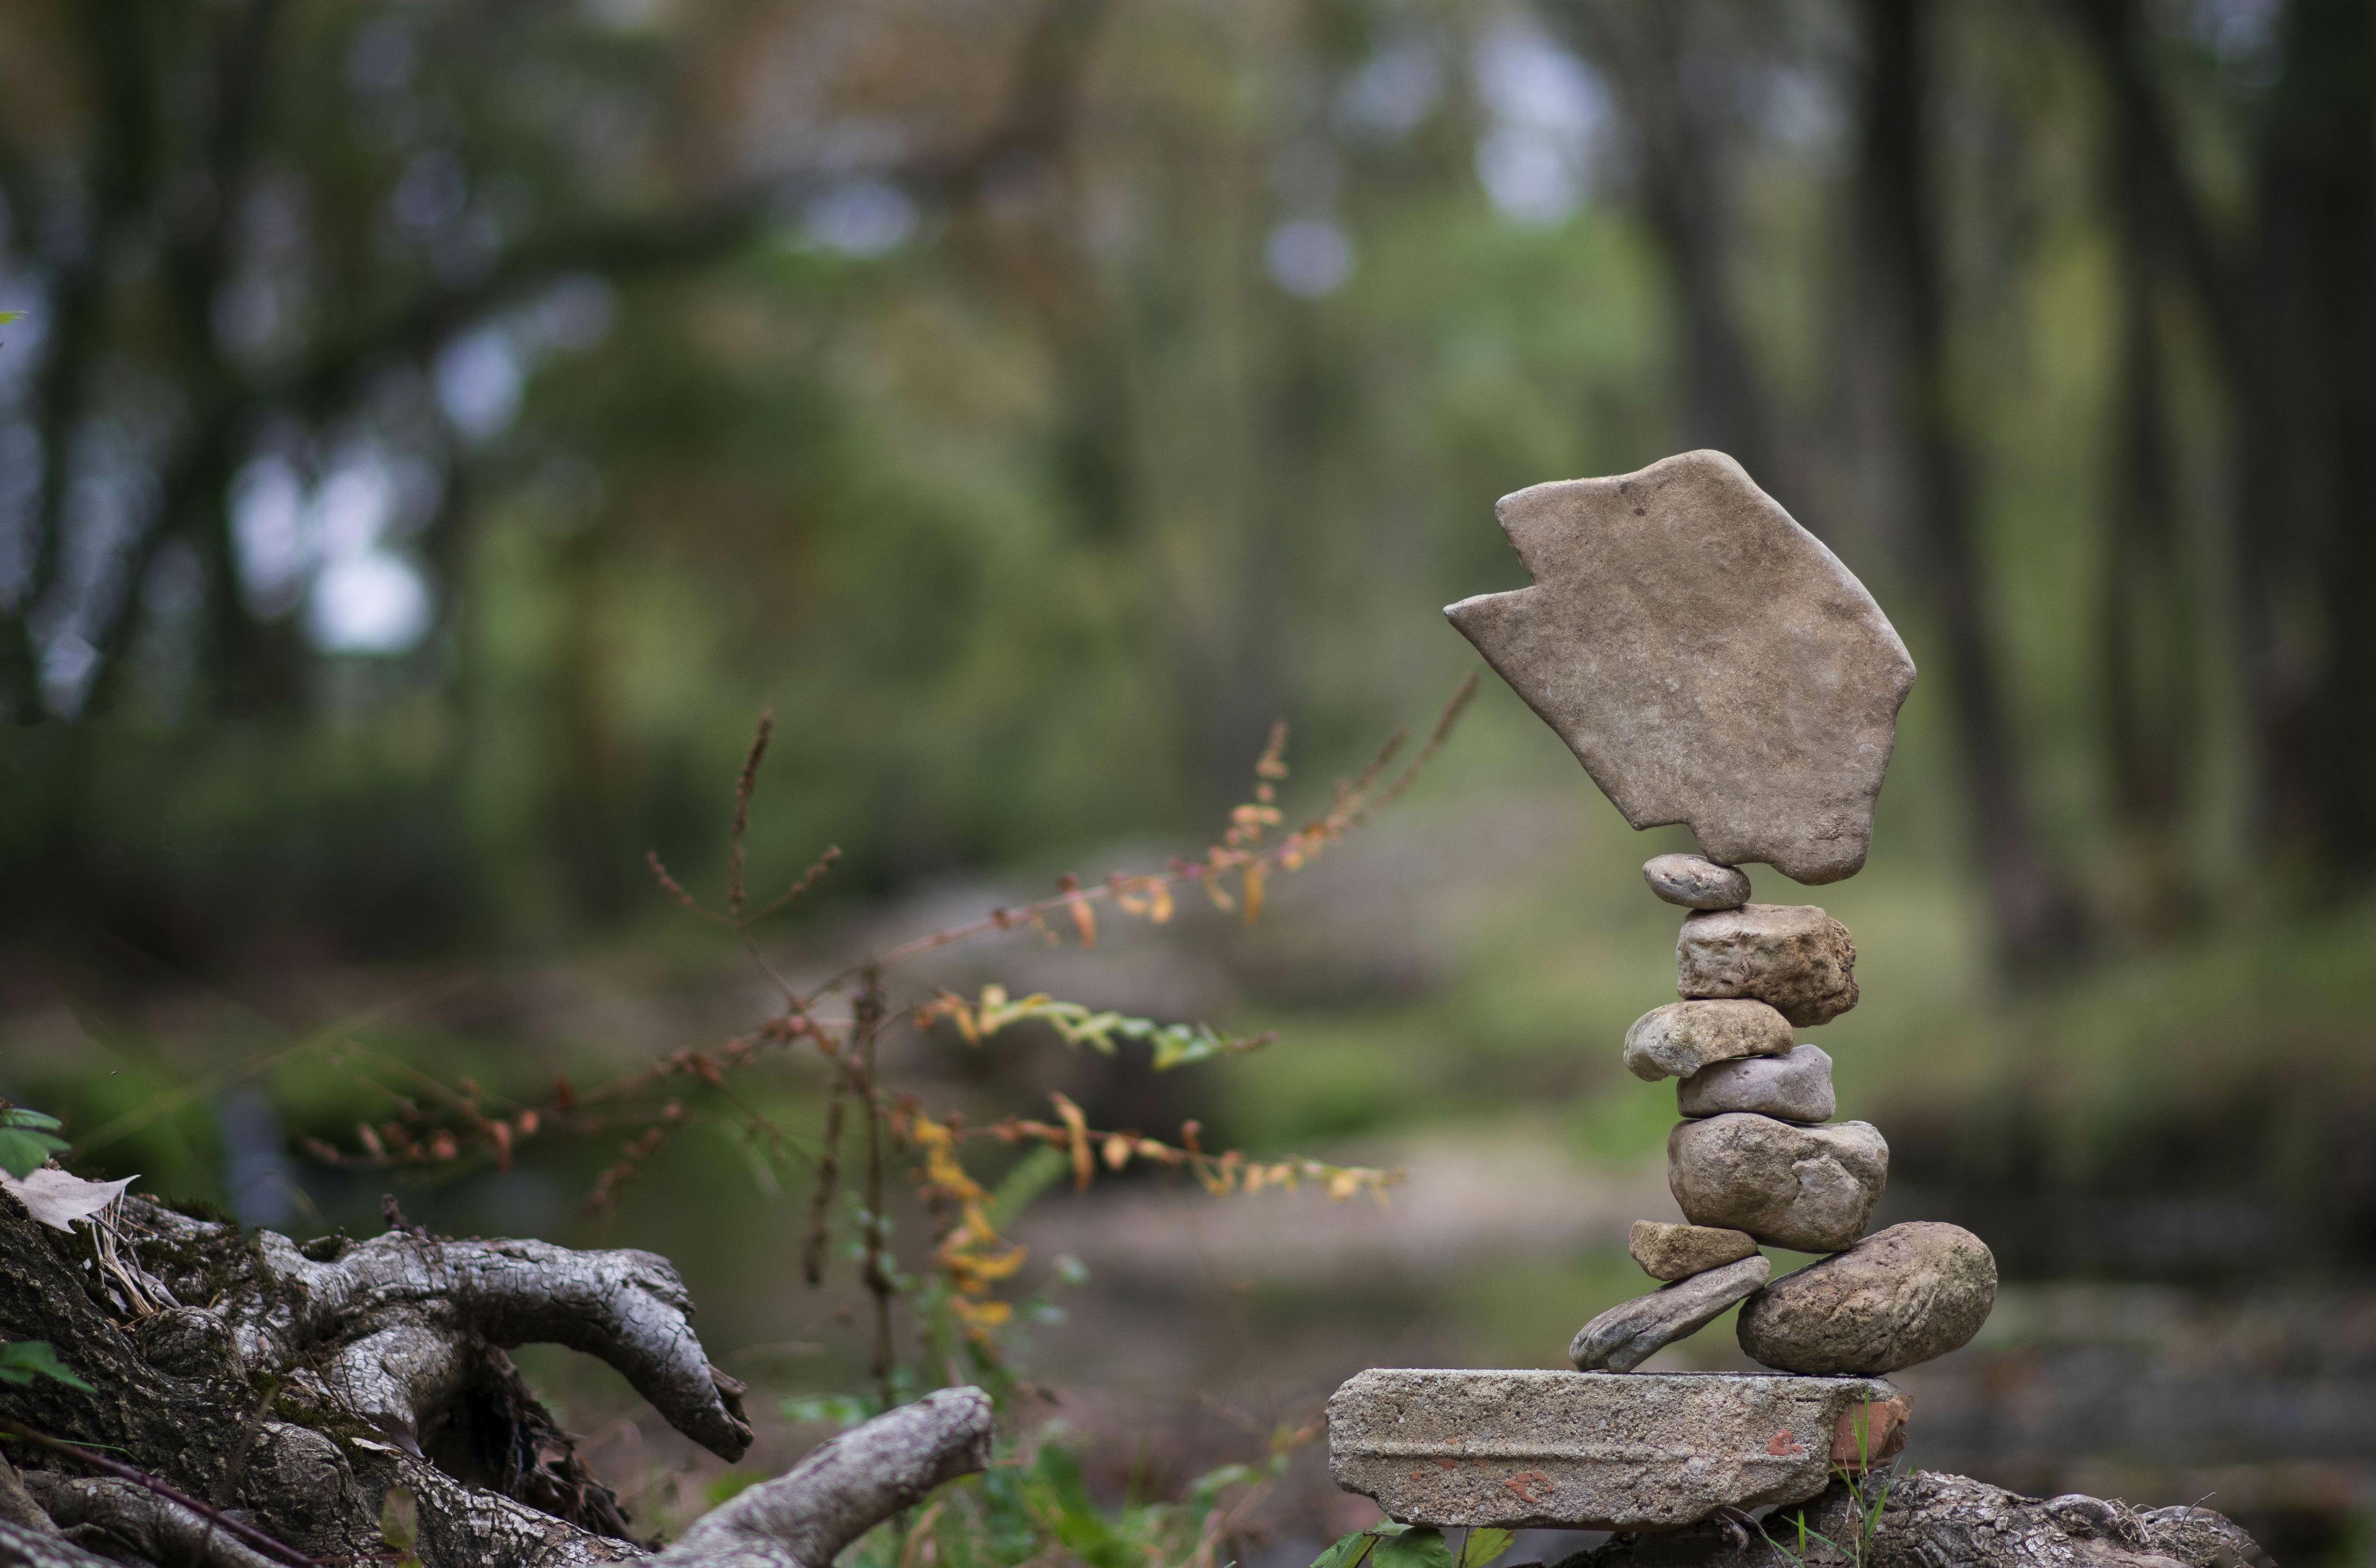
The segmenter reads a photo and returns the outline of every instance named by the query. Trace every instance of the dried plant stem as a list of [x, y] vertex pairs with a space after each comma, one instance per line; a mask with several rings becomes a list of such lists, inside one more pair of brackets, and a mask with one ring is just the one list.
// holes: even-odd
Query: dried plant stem
[[811, 1201], [808, 1233], [803, 1253], [803, 1277], [812, 1288], [821, 1286], [830, 1244], [831, 1207], [838, 1188], [839, 1146], [849, 1090], [845, 1075], [837, 1075], [830, 1088], [814, 1193]]
[[745, 903], [744, 882], [745, 843], [749, 808], [756, 779], [772, 731], [773, 717], [771, 709], [763, 712], [737, 781], [731, 832], [729, 868], [728, 915], [739, 922]]
[[1375, 801], [1367, 794], [1408, 738], [1401, 731], [1392, 736], [1354, 784], [1346, 787], [1328, 815], [1262, 850], [1217, 848], [1205, 861], [1177, 862], [1165, 872], [1085, 887], [1067, 886], [1054, 896], [1017, 907], [997, 909], [980, 919], [918, 937], [836, 974], [806, 994], [809, 1007], [865, 976], [962, 942], [1018, 927], [1043, 926], [1047, 916], [1074, 911], [1124, 892], [1137, 895], [1202, 880], [1231, 870], [1262, 872], [1298, 863], [1401, 796], [1449, 737], [1479, 685], [1474, 671], [1465, 679], [1437, 718], [1428, 742]]
[[863, 1280], [874, 1304], [875, 1339], [873, 1366], [882, 1401], [886, 1409], [894, 1403], [893, 1378], [897, 1361], [891, 1310], [897, 1289], [887, 1265], [888, 1243], [884, 1153], [885, 1111], [875, 1089], [875, 1072], [880, 1028], [886, 1012], [879, 971], [871, 967], [864, 971], [861, 988], [854, 1003], [854, 1022], [849, 1049], [859, 1075], [858, 1087], [867, 1113]]

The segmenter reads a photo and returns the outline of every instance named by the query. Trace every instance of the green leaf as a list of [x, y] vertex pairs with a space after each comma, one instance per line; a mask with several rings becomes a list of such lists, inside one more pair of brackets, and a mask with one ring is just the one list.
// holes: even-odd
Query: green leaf
[[1227, 1052], [1230, 1044], [1207, 1026], [1172, 1025], [1158, 1030], [1154, 1037], [1152, 1065], [1155, 1070], [1163, 1071], [1204, 1061]]
[[1441, 1530], [1431, 1526], [1408, 1527], [1393, 1536], [1382, 1538], [1369, 1559], [1370, 1568], [1455, 1568], [1452, 1552]]
[[1341, 1538], [1324, 1551], [1314, 1562], [1312, 1568], [1361, 1568], [1364, 1560], [1375, 1547], [1380, 1538], [1367, 1530], [1355, 1532]]
[[397, 1559], [396, 1568], [418, 1568], [420, 1561], [415, 1548], [419, 1538], [419, 1509], [417, 1497], [408, 1487], [390, 1487], [383, 1495], [380, 1520], [382, 1542]]
[[713, 1507], [720, 1505], [752, 1487], [769, 1479], [766, 1474], [755, 1472], [728, 1471], [716, 1478], [703, 1489], [705, 1500]]
[[0, 1127], [23, 1127], [47, 1131], [56, 1131], [62, 1124], [57, 1118], [23, 1107], [10, 1106], [0, 1110]]
[[97, 1392], [58, 1358], [53, 1347], [45, 1341], [17, 1341], [0, 1344], [0, 1382], [17, 1384], [30, 1384], [37, 1374], [88, 1393]]
[[1459, 1555], [1459, 1568], [1484, 1568], [1507, 1551], [1515, 1538], [1515, 1533], [1508, 1530], [1487, 1527], [1473, 1527], [1467, 1532]]
[[13, 1127], [0, 1127], [0, 1165], [11, 1177], [20, 1179], [42, 1168], [53, 1154], [64, 1152], [68, 1146], [65, 1142], [43, 1132]]
[[838, 1395], [816, 1395], [787, 1397], [779, 1403], [780, 1413], [790, 1421], [816, 1423], [832, 1422], [846, 1430], [866, 1420], [873, 1413], [867, 1403], [852, 1396]]
[[1259, 1481], [1264, 1473], [1251, 1466], [1240, 1463], [1221, 1466], [1197, 1478], [1190, 1487], [1191, 1512], [1201, 1517], [1213, 1508], [1220, 1492], [1232, 1486]]
[[1071, 1171], [1069, 1160], [1063, 1151], [1042, 1145], [1025, 1156], [999, 1181], [988, 1207], [988, 1216], [997, 1229], [1004, 1234], [1040, 1194]]

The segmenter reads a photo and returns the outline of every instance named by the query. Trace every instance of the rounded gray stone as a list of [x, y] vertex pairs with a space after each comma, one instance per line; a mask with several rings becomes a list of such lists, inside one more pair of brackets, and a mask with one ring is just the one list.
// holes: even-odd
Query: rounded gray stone
[[1792, 1050], [1793, 1039], [1788, 1021], [1769, 1004], [1754, 1000], [1734, 999], [1672, 1003], [1652, 1010], [1628, 1028], [1622, 1054], [1628, 1071], [1646, 1081], [1691, 1075], [1714, 1063], [1753, 1055], [1780, 1055]]
[[1752, 1113], [1729, 1112], [1703, 1120], [1681, 1122], [1669, 1138], [1669, 1187], [1686, 1218], [1696, 1225], [1738, 1229], [1766, 1243], [1806, 1252], [1833, 1253], [1856, 1242], [1885, 1187], [1888, 1150], [1882, 1134], [1869, 1123], [1855, 1121], [1822, 1126], [1802, 1126]]
[[1574, 1336], [1569, 1351], [1570, 1361], [1581, 1371], [1629, 1372], [1665, 1346], [1688, 1336], [1765, 1284], [1771, 1276], [1771, 1261], [1754, 1253], [1750, 1256], [1677, 1282], [1604, 1312], [1588, 1322]]
[[1854, 977], [1855, 947], [1847, 928], [1818, 907], [1749, 904], [1738, 909], [1694, 913], [1685, 919], [1678, 943], [1678, 993], [1686, 998], [1757, 998], [1772, 1004], [1796, 1028], [1814, 1027], [1853, 1008], [1859, 995]]
[[1756, 1057], [1716, 1063], [1688, 1076], [1678, 1085], [1679, 1112], [1686, 1118], [1699, 1118], [1735, 1111], [1751, 1112], [1805, 1124], [1828, 1122], [1837, 1110], [1829, 1055], [1819, 1046], [1802, 1043], [1785, 1055]]
[[1637, 1219], [1629, 1229], [1628, 1248], [1631, 1257], [1652, 1277], [1666, 1281], [1681, 1280], [1755, 1254], [1757, 1248], [1754, 1239], [1740, 1230]]
[[1642, 868], [1645, 882], [1657, 897], [1668, 903], [1693, 909], [1721, 909], [1736, 908], [1747, 903], [1752, 892], [1749, 877], [1735, 868], [1719, 865], [1697, 854], [1670, 853], [1651, 858]]
[[1751, 1298], [1740, 1314], [1738, 1332], [1742, 1349], [1760, 1363], [1792, 1372], [1822, 1374], [1888, 1372], [1942, 1356], [1971, 1341], [1993, 1308], [1998, 1275], [1991, 1252], [1975, 1234], [1951, 1224], [1910, 1221], [1878, 1231], [1848, 1249], [1776, 1281]]
[[1396, 1521], [1440, 1526], [1668, 1531], [1729, 1509], [1801, 1502], [1821, 1492], [1829, 1481], [1843, 1424], [1905, 1397], [1885, 1380], [1728, 1373], [1690, 1374], [1375, 1369], [1354, 1375], [1331, 1396], [1327, 1411], [1331, 1471], [1340, 1488], [1371, 1497]]
[[1634, 827], [1688, 823], [1702, 852], [1726, 865], [1763, 861], [1803, 884], [1827, 883], [1855, 873], [1866, 858], [1873, 807], [1891, 753], [1896, 715], [1916, 674], [1905, 647], [1861, 583], [1726, 455], [1705, 449], [1673, 456], [1633, 474], [1539, 484], [1501, 499], [1495, 515], [1534, 581], [1527, 588], [1469, 598], [1445, 610], [1456, 627], [1568, 746]]

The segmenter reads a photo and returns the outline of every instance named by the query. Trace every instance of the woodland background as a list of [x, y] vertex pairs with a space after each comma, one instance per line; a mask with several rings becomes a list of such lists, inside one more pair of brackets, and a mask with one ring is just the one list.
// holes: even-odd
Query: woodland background
[[[318, 1162], [415, 1075], [525, 1097], [731, 1035], [769, 1005], [742, 948], [652, 888], [647, 849], [714, 895], [753, 716], [777, 715], [748, 833], [754, 887], [838, 844], [841, 864], [759, 944], [789, 974], [1208, 841], [1279, 717], [1290, 721], [1289, 821], [1476, 664], [1438, 607], [1524, 580], [1490, 516], [1501, 493], [1712, 445], [1729, 450], [1874, 588], [1920, 665], [1867, 873], [1816, 895], [1858, 933], [1866, 1002], [1820, 1038], [1895, 1152], [1889, 1215], [1964, 1221], [1997, 1249], [2009, 1287], [1979, 1344], [1916, 1375], [1916, 1460], [2020, 1487], [2225, 1507], [2290, 1565], [2376, 1554], [2376, 903], [2372, 493], [2359, 471], [2376, 400], [2376, 10], [2355, 0], [591, 0], [491, 7], [436, 0], [25, 0], [0, 11], [0, 1091], [65, 1118], [75, 1167], [300, 1233], [374, 1224], [383, 1191], [435, 1228], [654, 1248], [678, 1260], [732, 1370], [789, 1398], [749, 1468], [816, 1440], [815, 1401], [867, 1382], [856, 1292], [798, 1278], [814, 1150], [751, 1139], [747, 1114], [814, 1127], [822, 1080], [795, 1063], [687, 1095], [688, 1127], [600, 1215], [582, 1201], [616, 1148], [579, 1139], [396, 1173]], [[1099, 1496], [1158, 1497], [1309, 1422], [1338, 1378], [1366, 1364], [1555, 1365], [1575, 1323], [1637, 1289], [1623, 1224], [1669, 1212], [1657, 1162], [1671, 1105], [1617, 1067], [1623, 1025], [1668, 993], [1672, 923], [1633, 871], [1677, 836], [1630, 834], [1546, 731], [1494, 683], [1414, 795], [1272, 894], [1260, 924], [1187, 904], [1166, 927], [1112, 921], [1094, 954], [1020, 936], [927, 972], [1279, 1039], [1261, 1051], [1158, 1076], [1020, 1029], [985, 1049], [909, 1036], [885, 1068], [930, 1105], [1040, 1115], [1061, 1090], [1095, 1123], [1406, 1170], [1390, 1211], [1277, 1192], [1219, 1199], [1134, 1170], [1033, 1206], [1015, 1356], [1076, 1434]], [[612, 1380], [556, 1352], [529, 1369], [647, 1521], [683, 1519], [717, 1481]], [[1297, 1568], [1366, 1507], [1334, 1494], [1307, 1443], [1241, 1543], [1260, 1568]], [[1664, 1360], [1729, 1365], [1722, 1324]]]

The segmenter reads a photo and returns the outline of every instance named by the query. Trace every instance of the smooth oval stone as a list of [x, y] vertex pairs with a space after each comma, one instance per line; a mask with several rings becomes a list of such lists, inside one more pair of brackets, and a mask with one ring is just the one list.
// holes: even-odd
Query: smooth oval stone
[[1736, 1111], [1752, 1112], [1796, 1123], [1818, 1123], [1829, 1121], [1836, 1110], [1829, 1055], [1817, 1045], [1800, 1044], [1786, 1055], [1750, 1058], [1716, 1063], [1684, 1078], [1678, 1086], [1679, 1111], [1684, 1117], [1698, 1118]]
[[1657, 897], [1669, 903], [1693, 909], [1713, 910], [1737, 908], [1747, 903], [1752, 892], [1749, 877], [1735, 868], [1720, 865], [1694, 853], [1669, 853], [1651, 858], [1641, 869], [1645, 881]]
[[1685, 998], [1754, 997], [1772, 1004], [1795, 1027], [1815, 1027], [1854, 1007], [1859, 995], [1853, 975], [1856, 950], [1847, 930], [1819, 907], [1748, 904], [1739, 909], [1699, 912], [1686, 918], [1678, 943], [1678, 992]]
[[1630, 1372], [1659, 1348], [1693, 1334], [1769, 1280], [1772, 1264], [1761, 1254], [1755, 1254], [1622, 1303], [1597, 1316], [1577, 1332], [1569, 1349], [1572, 1362], [1580, 1371]]
[[1752, 1113], [1729, 1112], [1704, 1120], [1679, 1123], [1669, 1139], [1669, 1187], [1687, 1218], [1696, 1225], [1742, 1229], [1763, 1242], [1805, 1252], [1837, 1253], [1857, 1241], [1885, 1187], [1888, 1150], [1879, 1130], [1860, 1121], [1809, 1128]]
[[1751, 1299], [1740, 1313], [1738, 1333], [1741, 1348], [1754, 1360], [1776, 1370], [1812, 1374], [1881, 1374], [1940, 1357], [1970, 1342], [1992, 1309], [1998, 1277], [1992, 1253], [1978, 1238], [1956, 1225], [1911, 1221], [1876, 1232], [1846, 1251], [1777, 1280]]
[[1645, 1081], [1693, 1075], [1714, 1063], [1753, 1055], [1778, 1055], [1791, 1051], [1793, 1039], [1788, 1021], [1769, 1004], [1752, 1000], [1685, 1001], [1661, 1006], [1642, 1016], [1628, 1030], [1622, 1051], [1627, 1070]]
[[1628, 1251], [1632, 1258], [1652, 1277], [1665, 1281], [1681, 1280], [1757, 1253], [1755, 1240], [1740, 1230], [1637, 1219], [1630, 1228]]

